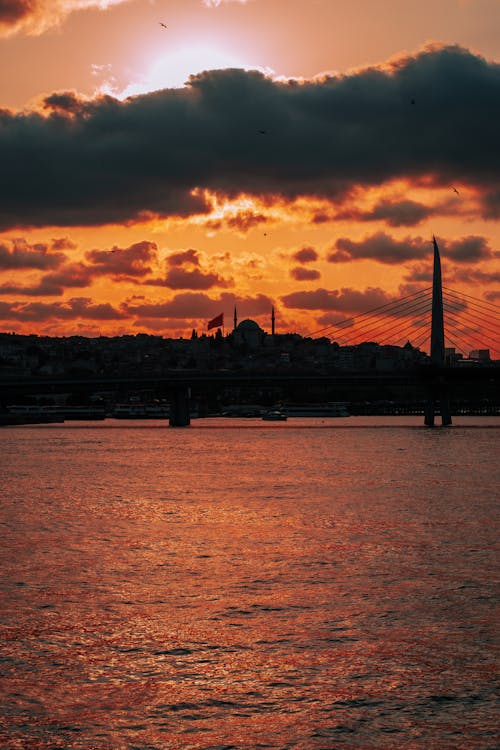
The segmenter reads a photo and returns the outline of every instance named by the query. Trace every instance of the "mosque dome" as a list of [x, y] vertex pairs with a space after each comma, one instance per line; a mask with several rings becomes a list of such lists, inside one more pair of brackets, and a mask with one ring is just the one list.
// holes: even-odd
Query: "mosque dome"
[[261, 333], [263, 332], [259, 325], [254, 321], [250, 319], [244, 319], [236, 326], [236, 331], [243, 334], [244, 332]]
[[264, 336], [264, 332], [256, 322], [250, 319], [243, 319], [237, 326], [235, 330], [236, 338], [245, 343], [252, 349], [258, 348], [261, 344]]

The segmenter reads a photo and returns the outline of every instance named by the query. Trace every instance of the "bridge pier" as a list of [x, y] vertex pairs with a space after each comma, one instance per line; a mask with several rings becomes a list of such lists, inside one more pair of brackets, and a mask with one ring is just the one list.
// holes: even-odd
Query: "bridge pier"
[[190, 425], [190, 388], [186, 387], [178, 387], [173, 392], [170, 407], [169, 425], [172, 427], [184, 427]]
[[431, 397], [427, 399], [424, 409], [424, 424], [428, 427], [433, 427], [435, 424], [435, 415], [440, 413], [441, 417], [442, 426], [450, 426], [452, 423], [449, 401], [446, 396], [438, 399]]

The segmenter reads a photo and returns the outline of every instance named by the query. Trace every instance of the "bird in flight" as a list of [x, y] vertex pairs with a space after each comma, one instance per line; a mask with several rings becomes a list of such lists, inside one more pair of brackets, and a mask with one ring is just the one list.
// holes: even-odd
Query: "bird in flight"
[[158, 22], [160, 23], [158, 24], [164, 28], [168, 28], [166, 24], [162, 22]]
[[453, 186], [452, 187], [453, 191], [458, 195], [460, 195], [460, 194], [457, 188]]
[[258, 133], [262, 135], [264, 135], [268, 134], [268, 131], [264, 129], [260, 129], [259, 131], [258, 129]]

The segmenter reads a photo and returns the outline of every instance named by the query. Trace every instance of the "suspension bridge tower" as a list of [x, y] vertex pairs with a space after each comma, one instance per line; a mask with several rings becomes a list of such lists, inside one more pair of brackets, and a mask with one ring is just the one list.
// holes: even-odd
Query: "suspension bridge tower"
[[432, 296], [431, 331], [431, 349], [430, 354], [432, 366], [434, 370], [434, 377], [430, 385], [425, 410], [425, 426], [434, 426], [436, 411], [440, 412], [443, 426], [451, 425], [452, 421], [450, 412], [449, 399], [442, 373], [445, 363], [445, 345], [441, 267], [439, 249], [435, 237], [433, 237], [434, 256]]

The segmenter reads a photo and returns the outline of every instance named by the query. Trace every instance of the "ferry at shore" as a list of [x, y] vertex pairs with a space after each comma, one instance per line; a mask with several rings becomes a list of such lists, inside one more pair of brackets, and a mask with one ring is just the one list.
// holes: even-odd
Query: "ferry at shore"
[[117, 404], [114, 408], [109, 416], [115, 419], [168, 419], [170, 415], [170, 406], [167, 404], [155, 404], [149, 405], [137, 403], [131, 404]]
[[331, 402], [316, 404], [310, 404], [306, 403], [300, 404], [287, 404], [284, 408], [289, 417], [346, 417], [350, 416], [349, 407], [349, 402]]
[[31, 424], [60, 423], [70, 420], [103, 420], [107, 417], [104, 407], [96, 406], [73, 406], [51, 405], [23, 405], [11, 405], [0, 412], [0, 426]]

